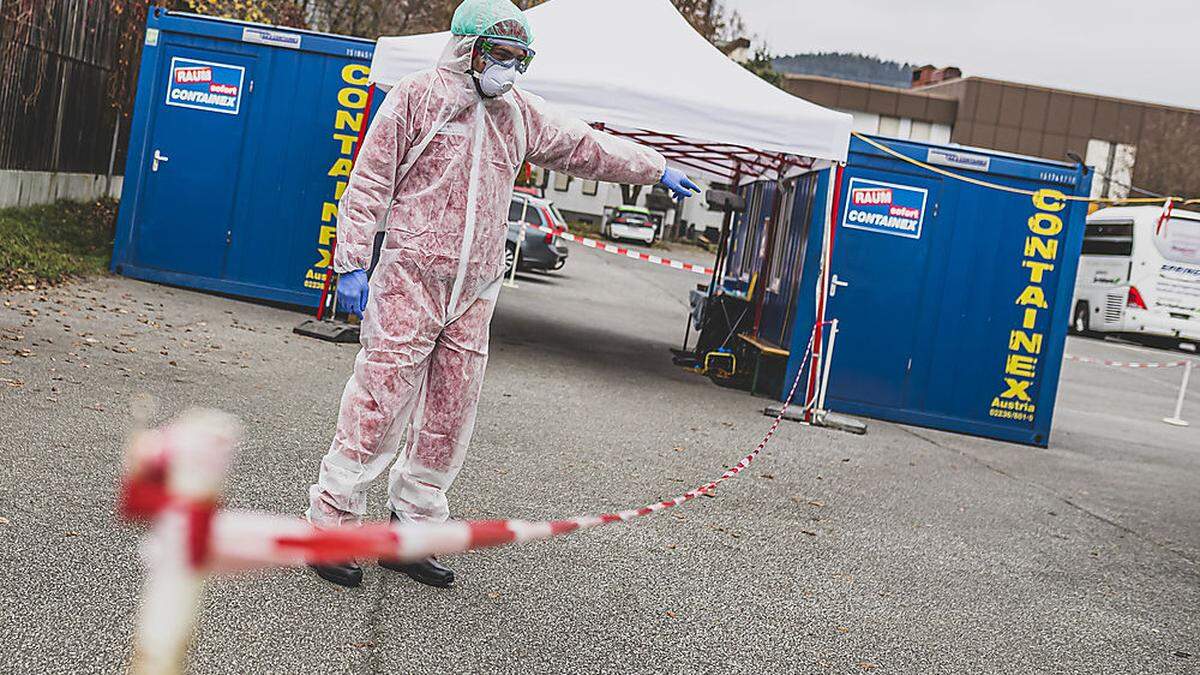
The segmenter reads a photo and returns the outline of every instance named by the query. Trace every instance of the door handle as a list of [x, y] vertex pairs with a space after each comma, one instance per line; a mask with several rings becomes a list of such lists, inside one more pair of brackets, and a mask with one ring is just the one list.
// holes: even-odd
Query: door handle
[[169, 157], [162, 155], [158, 149], [155, 149], [153, 158], [152, 167], [152, 172], [156, 172], [159, 170], [159, 166], [160, 162], [165, 162], [169, 161]]
[[830, 278], [830, 284], [829, 297], [836, 297], [836, 292], [838, 287], [845, 287], [849, 285], [848, 282], [840, 280], [836, 273]]

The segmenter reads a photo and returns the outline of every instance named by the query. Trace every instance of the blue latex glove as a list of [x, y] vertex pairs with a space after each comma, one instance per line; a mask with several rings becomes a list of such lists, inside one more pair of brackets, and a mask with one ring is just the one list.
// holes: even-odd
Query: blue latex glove
[[340, 274], [337, 285], [337, 304], [339, 309], [362, 318], [368, 299], [368, 280], [367, 273], [362, 270], [356, 270]]
[[681, 200], [692, 195], [700, 193], [700, 187], [688, 178], [686, 174], [677, 169], [667, 166], [660, 183], [669, 189], [677, 200]]

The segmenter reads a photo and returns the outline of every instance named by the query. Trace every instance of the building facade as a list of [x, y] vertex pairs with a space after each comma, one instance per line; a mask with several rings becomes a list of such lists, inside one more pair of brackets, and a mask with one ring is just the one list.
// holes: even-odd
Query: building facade
[[910, 140], [953, 143], [1056, 160], [1079, 159], [1097, 171], [1092, 196], [1117, 198], [1146, 193], [1182, 196], [1200, 196], [1200, 111], [977, 77], [960, 78], [957, 69], [932, 69], [927, 67], [914, 70], [914, 88], [902, 89], [807, 75], [785, 75], [785, 89], [812, 102], [854, 114], [855, 130]]

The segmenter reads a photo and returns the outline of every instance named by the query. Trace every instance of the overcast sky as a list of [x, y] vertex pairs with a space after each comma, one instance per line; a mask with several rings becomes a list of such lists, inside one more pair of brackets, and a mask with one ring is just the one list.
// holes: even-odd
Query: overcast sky
[[901, 62], [958, 66], [968, 74], [1200, 109], [1200, 0], [778, 0], [725, 0], [727, 6], [740, 11], [751, 33], [766, 41], [774, 54], [826, 51], [859, 52]]

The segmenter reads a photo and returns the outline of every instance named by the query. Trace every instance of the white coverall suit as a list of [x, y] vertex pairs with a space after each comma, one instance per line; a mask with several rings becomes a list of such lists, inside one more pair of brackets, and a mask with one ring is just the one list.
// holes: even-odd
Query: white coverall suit
[[387, 212], [386, 232], [379, 262], [370, 280], [369, 297], [361, 330], [361, 347], [342, 397], [336, 433], [310, 492], [309, 521], [321, 527], [359, 521], [365, 513], [365, 489], [396, 457], [410, 419], [405, 451], [389, 472], [389, 507], [404, 521], [444, 521], [449, 517], [446, 493], [463, 464], [473, 428], [487, 358], [489, 329], [502, 274], [508, 210], [516, 174], [525, 161], [579, 177], [631, 184], [655, 184], [664, 175], [665, 159], [655, 151], [601, 132], [552, 110], [540, 97], [515, 89], [496, 99], [481, 98], [470, 74], [474, 37], [452, 37], [437, 67], [405, 77], [389, 92], [367, 134], [339, 208], [334, 269], [340, 273], [369, 267], [377, 221]]

